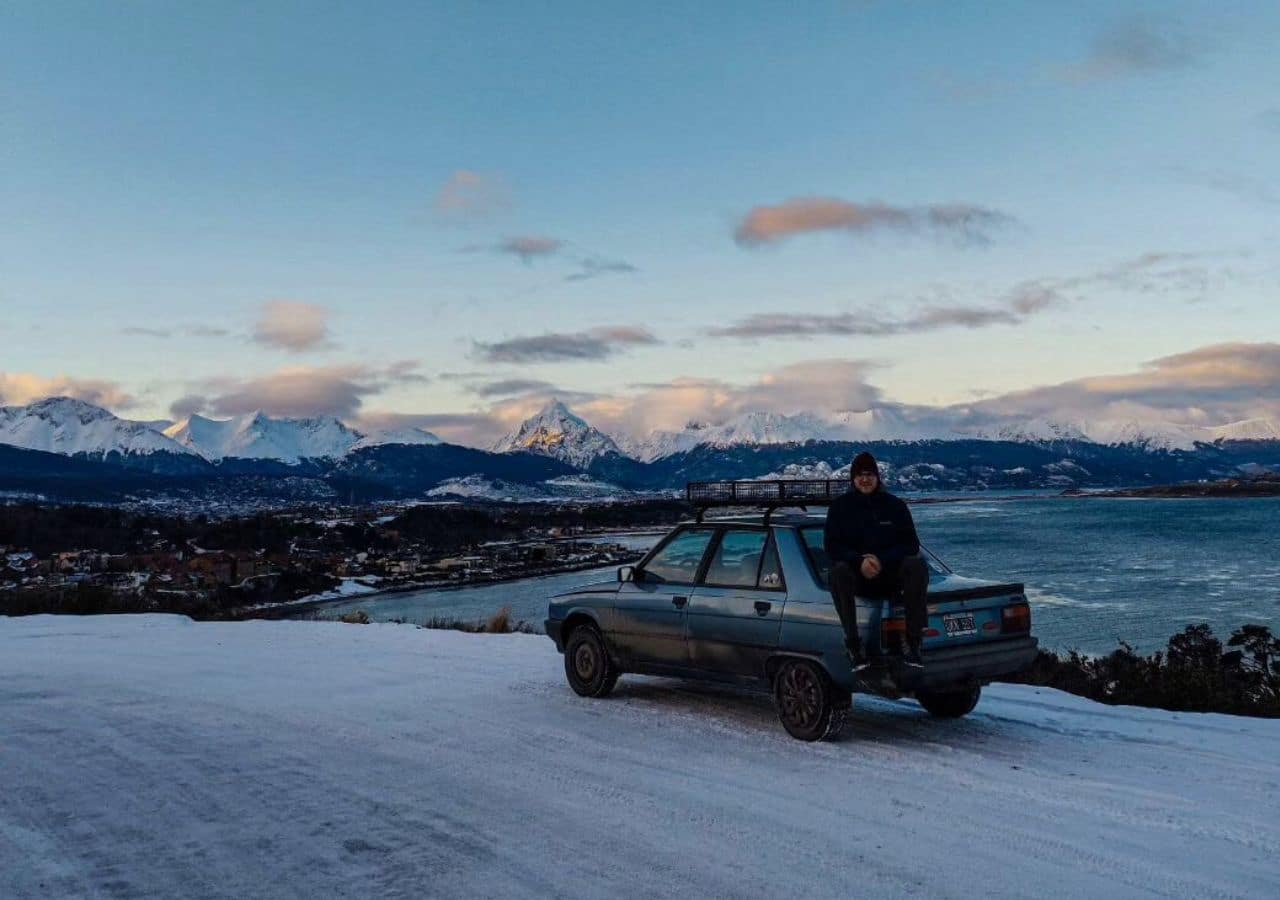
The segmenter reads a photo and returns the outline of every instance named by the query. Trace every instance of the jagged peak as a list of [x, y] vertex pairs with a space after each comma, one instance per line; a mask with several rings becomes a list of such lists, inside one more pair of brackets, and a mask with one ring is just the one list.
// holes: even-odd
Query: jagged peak
[[621, 451], [611, 437], [591, 425], [573, 412], [557, 398], [552, 398], [537, 412], [520, 423], [518, 427], [493, 445], [493, 452], [529, 452], [558, 459], [580, 468], [585, 468], [598, 457], [609, 454], [621, 455]]

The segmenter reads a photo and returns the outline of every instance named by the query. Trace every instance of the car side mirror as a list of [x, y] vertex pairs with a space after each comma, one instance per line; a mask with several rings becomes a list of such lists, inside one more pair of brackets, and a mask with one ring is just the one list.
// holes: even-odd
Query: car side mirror
[[624, 565], [617, 568], [617, 578], [618, 582], [641, 581], [641, 572], [631, 565]]

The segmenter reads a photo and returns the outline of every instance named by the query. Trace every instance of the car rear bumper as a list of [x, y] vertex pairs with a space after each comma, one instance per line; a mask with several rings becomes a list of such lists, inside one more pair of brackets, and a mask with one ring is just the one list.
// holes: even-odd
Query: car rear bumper
[[1020, 671], [1033, 661], [1037, 653], [1038, 639], [1031, 636], [1004, 639], [988, 643], [925, 651], [923, 671], [912, 674], [901, 672], [896, 679], [903, 691], [925, 690], [944, 690], [989, 682], [997, 678]]

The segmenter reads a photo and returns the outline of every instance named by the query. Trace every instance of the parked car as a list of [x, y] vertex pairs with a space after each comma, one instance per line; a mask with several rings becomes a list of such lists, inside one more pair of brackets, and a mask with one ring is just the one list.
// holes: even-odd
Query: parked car
[[1031, 635], [1031, 613], [1022, 585], [958, 576], [928, 551], [922, 551], [931, 570], [922, 669], [906, 666], [891, 652], [906, 624], [900, 609], [881, 599], [858, 598], [858, 628], [873, 667], [855, 677], [844, 649], [844, 636], [827, 584], [828, 562], [823, 547], [824, 516], [804, 512], [775, 515], [772, 509], [762, 514], [682, 523], [662, 539], [637, 565], [619, 567], [615, 580], [585, 585], [555, 596], [550, 602], [545, 630], [563, 655], [567, 680], [574, 691], [586, 697], [606, 697], [624, 672], [742, 683], [771, 690], [783, 725], [792, 736], [808, 741], [837, 735], [843, 730], [855, 691], [896, 697], [910, 694], [934, 717], [963, 717], [977, 705], [983, 684], [1024, 668], [1036, 655], [1037, 639]]

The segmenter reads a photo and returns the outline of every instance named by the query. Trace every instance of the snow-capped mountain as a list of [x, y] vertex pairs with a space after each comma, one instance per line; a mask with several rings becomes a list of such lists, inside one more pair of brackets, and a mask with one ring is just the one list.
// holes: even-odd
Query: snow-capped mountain
[[435, 445], [443, 442], [437, 435], [425, 430], [413, 427], [381, 429], [365, 433], [352, 447], [353, 451], [369, 447], [394, 444], [401, 445]]
[[335, 459], [344, 456], [361, 440], [361, 434], [335, 418], [271, 418], [260, 411], [224, 420], [215, 420], [194, 414], [168, 428], [164, 433], [174, 441], [211, 461], [227, 458], [254, 459], [271, 459], [294, 465], [306, 459]]
[[1280, 424], [1271, 419], [1261, 418], [1254, 418], [1207, 429], [1211, 436], [1210, 440], [1224, 440], [1228, 441], [1245, 440], [1258, 441], [1256, 440], [1271, 441], [1280, 440]]
[[614, 440], [573, 413], [560, 401], [552, 400], [535, 415], [527, 419], [514, 431], [496, 443], [491, 450], [498, 453], [528, 452], [557, 459], [579, 468], [585, 468], [599, 457], [622, 453]]
[[625, 441], [625, 448], [634, 458], [647, 462], [704, 445], [722, 447], [751, 444], [778, 444], [802, 442], [813, 439], [831, 439], [839, 429], [830, 422], [810, 412], [792, 415], [764, 412], [748, 412], [721, 424], [691, 421], [680, 432], [657, 431], [644, 438]]
[[100, 457], [115, 453], [124, 456], [136, 456], [163, 453], [190, 455], [192, 451], [142, 423], [124, 420], [95, 405], [69, 397], [52, 397], [24, 406], [0, 407], [0, 442], [22, 448], [73, 456]]
[[1109, 446], [1130, 445], [1151, 450], [1193, 449], [1197, 442], [1210, 442], [1214, 440], [1213, 429], [1163, 422], [1101, 419], [1097, 420], [1080, 420], [1038, 418], [1026, 420], [1011, 420], [988, 428], [969, 430], [966, 436], [995, 440], [1022, 442], [1083, 441]]
[[522, 502], [576, 500], [610, 501], [632, 496], [633, 492], [612, 484], [583, 475], [562, 476], [535, 483], [516, 483], [475, 474], [447, 479], [425, 493], [430, 498], [459, 498], [505, 502]]

